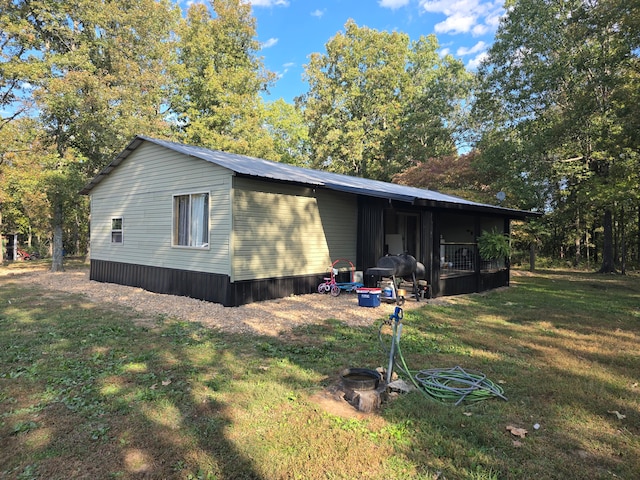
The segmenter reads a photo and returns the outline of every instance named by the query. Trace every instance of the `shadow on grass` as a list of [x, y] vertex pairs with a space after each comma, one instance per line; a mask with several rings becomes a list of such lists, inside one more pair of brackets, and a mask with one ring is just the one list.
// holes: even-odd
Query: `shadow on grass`
[[[460, 437], [447, 455], [451, 458], [459, 447], [478, 454], [478, 460], [489, 454], [491, 464], [505, 478], [608, 478], [612, 475], [632, 478], [640, 469], [639, 452], [640, 414], [637, 373], [640, 365], [636, 352], [640, 330], [634, 313], [638, 308], [638, 287], [626, 282], [622, 286], [611, 289], [607, 298], [585, 298], [582, 284], [575, 284], [575, 279], [558, 276], [553, 286], [546, 285], [549, 280], [529, 279], [508, 291], [472, 296], [448, 306], [425, 310], [405, 320], [404, 352], [411, 366], [423, 364], [425, 368], [446, 367], [461, 364], [467, 368], [482, 371], [495, 380], [503, 382], [509, 403], [486, 402], [465, 407], [471, 416], [465, 420], [454, 407], [443, 413], [440, 406], [429, 409], [437, 427]], [[503, 429], [510, 424], [529, 429], [526, 439], [511, 438]], [[402, 411], [416, 423], [421, 420], [412, 407]], [[580, 280], [591, 282], [598, 281], [592, 276]], [[429, 450], [431, 439], [421, 444]], [[420, 332], [405, 336], [411, 329]]]
[[235, 355], [234, 349], [217, 348], [212, 360], [197, 364], [190, 360], [189, 348], [200, 343], [222, 344], [220, 336], [193, 325], [174, 325], [154, 331], [135, 326], [129, 313], [104, 310], [84, 302], [81, 298], [25, 290], [6, 282], [2, 287], [0, 358], [2, 366], [0, 377], [0, 477], [9, 478], [221, 478], [256, 479], [263, 478], [250, 458], [228, 439], [228, 428], [233, 422], [226, 403], [195, 391], [200, 375], [213, 375], [213, 369], [224, 375], [225, 362]]
[[[132, 312], [105, 310], [78, 297], [24, 289], [5, 281], [0, 292], [0, 393], [0, 474], [9, 478], [235, 478], [357, 478], [432, 478], [440, 472], [447, 478], [627, 478], [640, 470], [638, 388], [631, 386], [639, 367], [631, 349], [637, 346], [638, 328], [632, 319], [621, 322], [603, 302], [587, 301], [560, 277], [525, 279], [508, 291], [469, 297], [451, 305], [429, 305], [406, 314], [401, 346], [410, 369], [461, 367], [484, 372], [493, 381], [502, 381], [509, 401], [493, 400], [456, 407], [441, 404], [415, 392], [385, 404], [379, 414], [342, 419], [324, 413], [310, 398], [311, 393], [334, 382], [342, 368], [386, 366], [387, 358], [377, 339], [377, 322], [369, 328], [350, 328], [336, 321], [298, 328], [285, 338], [235, 336], [206, 329], [196, 324], [171, 320], [140, 324]], [[525, 439], [514, 438], [504, 428], [511, 424], [530, 430]], [[633, 300], [612, 295], [618, 309], [632, 308]]]

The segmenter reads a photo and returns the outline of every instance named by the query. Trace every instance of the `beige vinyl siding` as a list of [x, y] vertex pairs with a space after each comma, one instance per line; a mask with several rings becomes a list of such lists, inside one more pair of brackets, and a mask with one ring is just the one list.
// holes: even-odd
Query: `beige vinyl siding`
[[275, 277], [284, 277], [327, 272], [333, 258], [346, 258], [355, 262], [357, 227], [357, 197], [338, 193], [236, 177], [233, 192], [233, 234], [232, 238], [233, 264], [233, 281]]
[[[229, 241], [231, 226], [231, 207], [230, 196], [233, 172], [208, 162], [192, 158], [150, 143], [145, 142], [110, 173], [106, 180], [95, 186], [91, 193], [91, 255], [93, 259], [215, 273], [230, 274]], [[171, 246], [173, 194], [210, 193], [210, 248], [204, 249], [176, 248]], [[113, 217], [123, 217], [123, 244], [111, 244], [111, 221]]]

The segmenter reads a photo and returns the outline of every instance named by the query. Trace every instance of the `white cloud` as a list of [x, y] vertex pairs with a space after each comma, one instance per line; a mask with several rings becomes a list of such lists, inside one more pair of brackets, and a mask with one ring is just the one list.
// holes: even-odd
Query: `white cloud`
[[450, 33], [454, 34], [461, 33], [468, 33], [477, 21], [476, 17], [472, 15], [467, 15], [460, 13], [456, 13], [456, 14], [449, 16], [442, 22], [437, 23], [434, 28], [435, 28], [436, 33]]
[[318, 18], [322, 18], [326, 11], [327, 10], [323, 10], [317, 9], [313, 11], [312, 10], [311, 15]]
[[495, 11], [491, 13], [485, 17], [485, 24], [493, 29], [497, 28], [501, 19], [506, 13], [504, 10], [500, 9]]
[[474, 58], [468, 62], [467, 67], [470, 70], [475, 70], [479, 67], [481, 63], [487, 56], [488, 55], [486, 51], [479, 54]]
[[475, 54], [486, 51], [488, 45], [483, 41], [479, 41], [473, 46], [469, 48], [465, 47], [459, 47], [455, 53], [459, 56], [463, 56]]
[[269, 38], [269, 39], [261, 44], [261, 47], [264, 48], [269, 48], [277, 44], [278, 43], [278, 39], [276, 38]]
[[442, 48], [439, 53], [439, 54], [441, 57], [445, 57], [451, 53], [450, 49], [448, 48]]
[[504, 13], [504, 0], [420, 0], [420, 5], [425, 12], [442, 14], [446, 16], [445, 20], [435, 25], [435, 29], [437, 33], [448, 33], [452, 34], [465, 33], [470, 33], [475, 36], [480, 36], [485, 34], [491, 30], [495, 30], [501, 17]]
[[387, 8], [394, 10], [407, 5], [409, 2], [409, 0], [379, 0], [378, 4], [379, 2], [380, 7]]
[[482, 36], [489, 32], [490, 28], [486, 25], [484, 24], [476, 24], [472, 29], [471, 31], [473, 36]]
[[297, 65], [293, 62], [287, 62], [282, 65], [282, 67], [283, 67], [281, 71], [276, 72], [277, 79], [280, 79], [284, 77], [292, 67], [294, 67]]
[[289, 2], [286, 0], [248, 0], [251, 5], [255, 7], [263, 7], [284, 6], [288, 6]]

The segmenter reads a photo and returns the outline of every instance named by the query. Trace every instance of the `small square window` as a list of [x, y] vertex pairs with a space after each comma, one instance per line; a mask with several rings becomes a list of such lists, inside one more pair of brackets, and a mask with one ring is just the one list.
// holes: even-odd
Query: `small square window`
[[123, 217], [117, 217], [112, 219], [111, 230], [111, 243], [116, 244], [123, 244]]

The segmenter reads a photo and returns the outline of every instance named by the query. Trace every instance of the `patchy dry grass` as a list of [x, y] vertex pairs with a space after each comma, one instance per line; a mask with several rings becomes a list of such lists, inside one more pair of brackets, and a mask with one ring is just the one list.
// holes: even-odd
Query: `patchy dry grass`
[[[120, 478], [232, 479], [347, 478], [533, 479], [636, 478], [640, 467], [640, 360], [638, 353], [640, 326], [640, 285], [638, 278], [552, 271], [514, 277], [510, 288], [481, 295], [462, 296], [405, 312], [402, 351], [410, 369], [460, 366], [482, 372], [504, 388], [508, 401], [493, 399], [457, 407], [436, 402], [415, 391], [385, 404], [378, 414], [365, 415], [334, 401], [327, 393], [345, 366], [372, 367], [387, 364], [377, 338], [377, 324], [366, 328], [350, 328], [335, 320], [297, 329], [285, 338], [233, 335], [170, 318], [143, 319], [129, 310], [106, 308], [78, 296], [25, 287], [9, 275], [0, 275], [0, 477], [17, 479]], [[515, 437], [505, 429], [508, 424], [529, 430], [524, 438]]]

